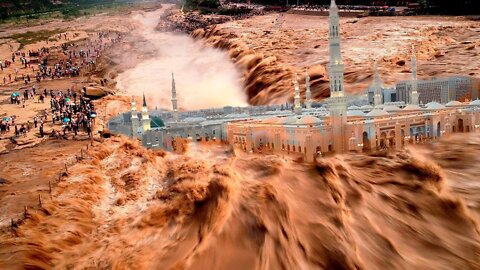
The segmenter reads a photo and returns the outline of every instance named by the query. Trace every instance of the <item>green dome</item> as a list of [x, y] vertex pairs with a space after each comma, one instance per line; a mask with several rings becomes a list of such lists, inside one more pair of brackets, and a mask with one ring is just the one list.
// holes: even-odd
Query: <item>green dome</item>
[[164, 127], [165, 125], [163, 121], [160, 117], [156, 116], [152, 116], [154, 117], [151, 117], [151, 128], [157, 128]]

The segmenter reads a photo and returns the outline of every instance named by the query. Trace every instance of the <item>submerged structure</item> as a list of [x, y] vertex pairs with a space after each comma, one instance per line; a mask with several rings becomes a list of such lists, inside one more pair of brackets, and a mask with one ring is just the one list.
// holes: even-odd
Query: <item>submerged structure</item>
[[[334, 0], [331, 0], [329, 23], [329, 44], [330, 62], [328, 66], [331, 96], [323, 107], [312, 106], [308, 69], [306, 74], [305, 105], [303, 107], [297, 77], [293, 83], [294, 89], [294, 104], [236, 108], [230, 107], [181, 113], [178, 109], [175, 81], [172, 73], [172, 112], [156, 111], [150, 118], [144, 95], [141, 119], [139, 118], [134, 98], [132, 101], [132, 111], [115, 120], [108, 125], [111, 130], [139, 138], [146, 147], [174, 150], [178, 141], [190, 138], [195, 141], [208, 141], [212, 140], [230, 144], [247, 152], [266, 152], [299, 156], [309, 163], [323, 153], [329, 152], [342, 153], [349, 151], [367, 151], [384, 148], [400, 149], [407, 144], [436, 139], [451, 133], [480, 131], [480, 100], [466, 102], [450, 101], [444, 104], [433, 101], [423, 105], [419, 99], [415, 51], [412, 46], [412, 78], [409, 89], [407, 102], [385, 102], [382, 91], [381, 82], [376, 64], [373, 86], [373, 105], [349, 106], [344, 90], [344, 66], [341, 54], [341, 39], [338, 9]], [[152, 127], [154, 117], [163, 124]]]

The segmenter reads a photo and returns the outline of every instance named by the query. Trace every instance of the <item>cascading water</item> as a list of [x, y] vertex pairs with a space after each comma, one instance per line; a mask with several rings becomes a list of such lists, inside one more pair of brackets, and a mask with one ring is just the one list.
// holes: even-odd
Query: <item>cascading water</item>
[[[167, 109], [171, 108], [171, 74], [175, 73], [179, 103], [180, 108], [191, 110], [227, 106], [242, 106], [247, 105], [247, 99], [242, 89], [241, 73], [229, 59], [227, 54], [217, 49], [206, 47], [201, 43], [184, 34], [155, 31], [161, 15], [165, 12], [165, 8], [152, 12], [134, 14], [134, 19], [138, 24], [138, 33], [133, 34], [139, 36], [138, 43], [131, 46], [130, 50], [143, 51], [149, 57], [134, 67], [119, 74], [117, 78], [117, 87], [120, 91], [129, 95], [141, 96], [144, 92], [148, 99], [149, 105]], [[127, 56], [130, 52], [124, 51]]]

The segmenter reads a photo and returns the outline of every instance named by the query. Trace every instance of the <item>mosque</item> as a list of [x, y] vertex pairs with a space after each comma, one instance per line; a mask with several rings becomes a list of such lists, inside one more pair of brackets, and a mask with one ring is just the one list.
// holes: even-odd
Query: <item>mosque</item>
[[[207, 141], [211, 140], [229, 144], [247, 152], [258, 152], [297, 156], [308, 162], [312, 162], [316, 157], [325, 153], [343, 153], [351, 151], [361, 152], [387, 148], [400, 149], [405, 145], [439, 138], [455, 132], [480, 132], [480, 99], [468, 102], [451, 101], [445, 104], [432, 101], [425, 104], [419, 104], [416, 57], [412, 47], [412, 79], [407, 102], [386, 102], [376, 66], [374, 79], [371, 89], [373, 93], [373, 105], [348, 106], [349, 100], [344, 91], [344, 65], [342, 59], [338, 9], [335, 0], [331, 0], [329, 19], [329, 47], [330, 61], [328, 68], [330, 82], [331, 96], [322, 107], [312, 106], [308, 69], [306, 75], [305, 103], [302, 107], [298, 79], [294, 80], [294, 101], [293, 108], [289, 105], [254, 106], [241, 108], [226, 107], [222, 108], [189, 112], [178, 112], [175, 81], [172, 73], [172, 111], [156, 111], [151, 119], [144, 96], [140, 120], [134, 100], [132, 98], [132, 111], [108, 123], [110, 130], [139, 138], [146, 147], [173, 150], [177, 147], [176, 142], [190, 138], [197, 141]], [[155, 118], [167, 120], [160, 125], [151, 120]]]

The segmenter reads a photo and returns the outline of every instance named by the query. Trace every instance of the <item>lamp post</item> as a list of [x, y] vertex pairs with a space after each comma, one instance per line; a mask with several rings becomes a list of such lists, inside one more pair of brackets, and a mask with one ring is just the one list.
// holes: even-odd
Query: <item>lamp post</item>
[[412, 138], [408, 135], [404, 136], [405, 145], [406, 144], [410, 142], [410, 138]]
[[357, 146], [360, 152], [361, 150], [362, 152], [364, 144], [362, 143], [358, 143]]

